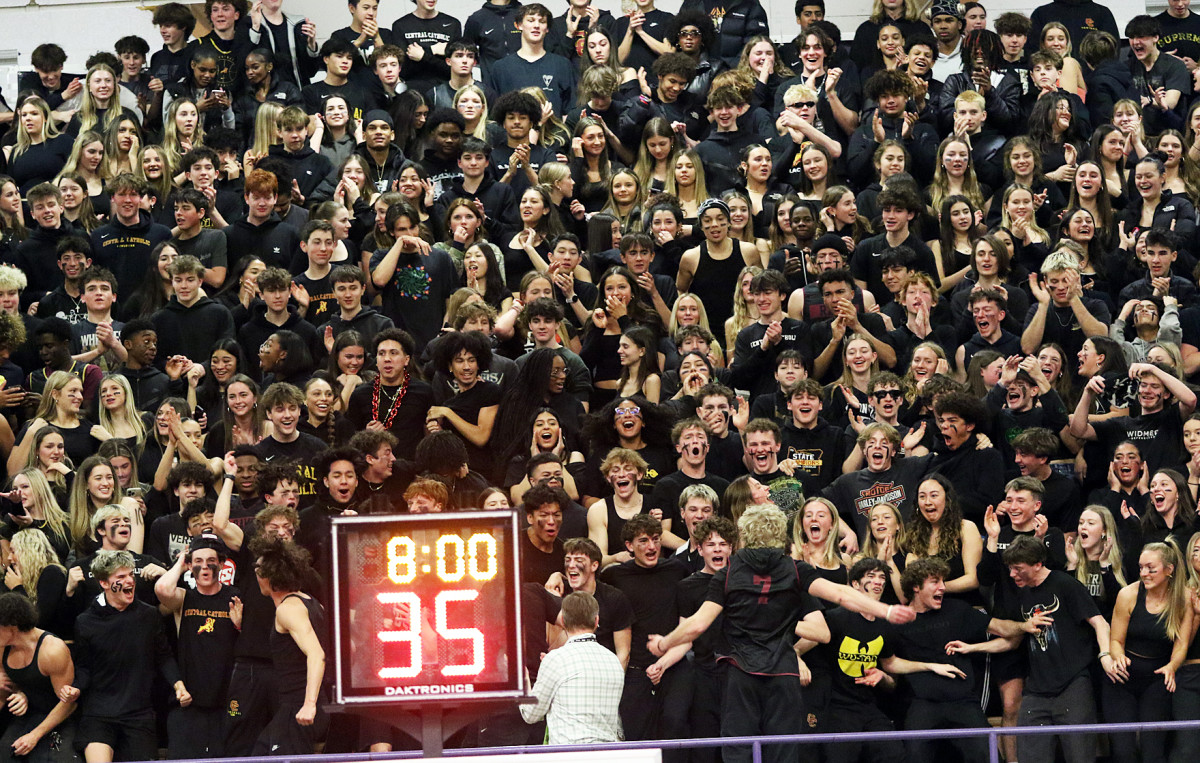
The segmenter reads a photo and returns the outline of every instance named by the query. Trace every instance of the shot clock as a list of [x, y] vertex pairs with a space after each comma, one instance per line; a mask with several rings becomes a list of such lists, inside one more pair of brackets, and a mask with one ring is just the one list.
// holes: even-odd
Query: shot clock
[[335, 592], [335, 694], [338, 703], [460, 702], [468, 698], [495, 699], [524, 696], [521, 648], [516, 515], [508, 510], [414, 515], [349, 517], [333, 519]]

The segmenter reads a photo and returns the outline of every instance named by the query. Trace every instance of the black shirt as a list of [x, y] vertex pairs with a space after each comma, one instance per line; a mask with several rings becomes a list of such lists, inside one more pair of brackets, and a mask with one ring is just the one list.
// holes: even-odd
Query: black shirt
[[290, 462], [297, 465], [300, 508], [305, 508], [316, 502], [316, 490], [317, 476], [311, 464], [314, 457], [328, 447], [325, 442], [314, 436], [300, 432], [295, 440], [288, 442], [282, 442], [273, 437], [267, 437], [253, 447], [261, 462]]
[[1137, 445], [1148, 470], [1152, 474], [1162, 468], [1173, 468], [1179, 464], [1184, 454], [1182, 442], [1182, 417], [1178, 406], [1169, 402], [1163, 409], [1155, 413], [1114, 418], [1096, 422], [1092, 425], [1096, 433], [1097, 440], [1105, 446], [1106, 452], [1110, 458], [1117, 444], [1124, 440], [1129, 440]]
[[633, 613], [631, 654], [629, 668], [643, 670], [653, 664], [657, 658], [650, 653], [646, 646], [649, 635], [670, 633], [679, 624], [675, 590], [678, 583], [692, 573], [681, 561], [660, 556], [655, 566], [650, 568], [643, 567], [633, 560], [608, 567], [600, 574], [603, 581], [622, 591], [630, 601]]
[[[679, 503], [682, 492], [691, 485], [703, 484], [713, 489], [719, 500], [730, 482], [712, 473], [700, 478], [691, 478], [680, 470], [659, 478], [644, 505], [646, 511], [656, 508], [661, 509], [663, 513], [662, 520], [671, 520], [673, 534], [686, 539], [687, 531], [682, 519]], [[714, 506], [714, 513], [720, 513], [720, 506]]]
[[878, 620], [869, 620], [860, 614], [840, 607], [825, 611], [824, 616], [831, 635], [828, 645], [818, 645], [818, 659], [813, 662], [813, 668], [827, 673], [831, 676], [832, 702], [839, 705], [875, 705], [874, 688], [855, 682], [877, 666], [880, 660], [892, 656], [893, 646], [887, 637], [888, 623]]
[[562, 541], [556, 537], [553, 544], [553, 551], [547, 553], [537, 548], [529, 538], [528, 532], [522, 532], [520, 543], [520, 578], [523, 583], [530, 583], [543, 584], [556, 572], [562, 572], [565, 555]]
[[[399, 459], [413, 460], [418, 442], [424, 434], [426, 415], [433, 402], [432, 389], [424, 382], [414, 379], [410, 379], [408, 388], [400, 405], [400, 409], [392, 420], [388, 430], [400, 440], [393, 454]], [[368, 422], [377, 418], [372, 406], [374, 384], [362, 384], [352, 393], [347, 409], [347, 417], [358, 430], [364, 430]], [[398, 387], [383, 386], [379, 403], [378, 420], [385, 423], [391, 413], [392, 401], [398, 393]]]
[[798, 675], [798, 666], [793, 648], [795, 623], [816, 605], [806, 592], [818, 577], [814, 568], [806, 563], [793, 560], [778, 548], [741, 549], [732, 556], [728, 565], [713, 576], [706, 600], [723, 606], [724, 634], [729, 651], [719, 656], [746, 673], [765, 676]]
[[1027, 635], [1025, 639], [1030, 661], [1030, 670], [1023, 690], [1029, 695], [1051, 697], [1061, 694], [1077, 676], [1086, 675], [1097, 651], [1097, 639], [1095, 631], [1088, 620], [1100, 614], [1096, 604], [1082, 584], [1071, 575], [1057, 570], [1051, 570], [1048, 577], [1038, 586], [1020, 588], [1018, 595], [1022, 618], [1026, 620], [1039, 613], [1045, 613], [1055, 620], [1039, 634]]
[[909, 674], [909, 685], [917, 698], [934, 702], [979, 702], [974, 690], [976, 677], [974, 664], [969, 654], [946, 655], [945, 644], [958, 639], [967, 643], [978, 643], [987, 639], [990, 616], [959, 600], [945, 598], [940, 609], [919, 613], [913, 622], [890, 628], [896, 656], [912, 661], [951, 664], [963, 671], [967, 679], [947, 678], [929, 671]]

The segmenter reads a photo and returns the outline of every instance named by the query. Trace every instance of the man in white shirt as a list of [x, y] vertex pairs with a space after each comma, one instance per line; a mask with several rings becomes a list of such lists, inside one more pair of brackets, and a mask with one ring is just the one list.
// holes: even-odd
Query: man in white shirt
[[615, 654], [598, 643], [595, 634], [599, 621], [599, 607], [594, 597], [587, 592], [576, 592], [564, 597], [562, 604], [562, 621], [569, 637], [563, 646], [553, 650], [542, 660], [533, 692], [537, 704], [521, 705], [520, 710], [525, 722], [533, 724], [547, 717], [550, 744], [590, 744], [600, 742], [622, 741], [624, 737], [618, 711], [624, 684], [624, 670]]

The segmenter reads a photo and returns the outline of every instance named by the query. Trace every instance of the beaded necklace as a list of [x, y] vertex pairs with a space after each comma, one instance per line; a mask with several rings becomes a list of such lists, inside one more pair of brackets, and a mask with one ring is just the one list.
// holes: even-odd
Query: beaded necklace
[[382, 421], [385, 429], [390, 429], [395, 417], [401, 406], [407, 392], [410, 375], [406, 368], [400, 387], [385, 419], [380, 419], [380, 401], [382, 385], [381, 377], [377, 376], [373, 384], [372, 399], [372, 420]]

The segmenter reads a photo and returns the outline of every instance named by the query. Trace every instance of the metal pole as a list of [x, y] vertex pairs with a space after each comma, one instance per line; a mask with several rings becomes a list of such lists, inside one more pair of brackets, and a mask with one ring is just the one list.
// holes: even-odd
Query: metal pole
[[752, 746], [752, 759], [753, 763], [762, 763], [762, 747], [761, 742], [756, 740]]
[[994, 729], [988, 732], [988, 740], [990, 748], [989, 755], [990, 763], [999, 763], [998, 734]]
[[431, 705], [423, 708], [421, 713], [422, 727], [422, 751], [424, 757], [442, 757], [444, 738], [443, 739], [442, 709], [441, 705]]

